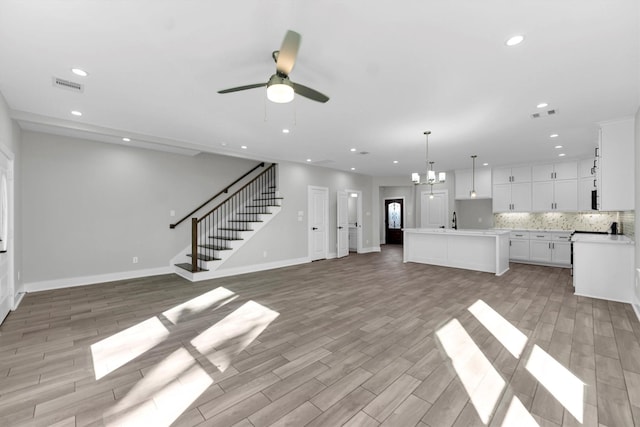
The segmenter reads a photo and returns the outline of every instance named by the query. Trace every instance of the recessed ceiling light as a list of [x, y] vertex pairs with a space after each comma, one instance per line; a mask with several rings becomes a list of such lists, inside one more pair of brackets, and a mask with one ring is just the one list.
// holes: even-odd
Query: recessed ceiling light
[[355, 152], [356, 150], [356, 148], [351, 148], [350, 150], [351, 152]]
[[539, 103], [537, 106], [537, 108], [543, 108], [548, 106], [548, 103], [542, 102], [543, 103]]
[[559, 136], [558, 134], [552, 134], [548, 137], [553, 138], [555, 138]]
[[222, 142], [221, 145], [223, 146], [227, 146], [227, 143], [226, 142]]
[[121, 139], [125, 142], [129, 142], [131, 141], [130, 138], [126, 137], [124, 137]]
[[79, 68], [72, 68], [71, 71], [75, 74], [79, 76], [85, 77], [88, 76], [88, 73], [85, 71]]
[[72, 113], [71, 114], [75, 116], [82, 116], [82, 113], [80, 111], [74, 110], [70, 112]]
[[291, 131], [290, 130], [285, 128], [286, 129], [282, 129], [282, 133], [287, 134]]
[[247, 146], [243, 145], [242, 144], [241, 149], [247, 149]]
[[563, 153], [558, 154], [559, 157], [563, 157], [567, 154]]
[[355, 167], [351, 167], [350, 170], [354, 171], [355, 169]]
[[553, 148], [558, 149], [560, 149], [564, 147], [561, 145], [557, 145]]
[[398, 160], [394, 160], [393, 163], [396, 164], [398, 163]]
[[308, 162], [311, 162], [313, 160], [309, 158], [305, 160]]
[[514, 46], [520, 44], [524, 40], [524, 36], [520, 35], [516, 35], [511, 37], [504, 43], [508, 46]]
[[487, 166], [490, 164], [487, 163], [483, 163], [483, 166]]

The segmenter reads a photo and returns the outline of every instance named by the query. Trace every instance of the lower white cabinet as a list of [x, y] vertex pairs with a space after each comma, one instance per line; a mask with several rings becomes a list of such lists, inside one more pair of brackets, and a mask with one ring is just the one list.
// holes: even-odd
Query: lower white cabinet
[[529, 232], [510, 232], [510, 260], [525, 261], [529, 260], [530, 256], [529, 237]]
[[544, 264], [549, 265], [569, 267], [571, 264], [571, 253], [570, 232], [553, 232], [532, 230], [534, 231], [512, 231], [510, 235], [510, 260], [519, 262]]

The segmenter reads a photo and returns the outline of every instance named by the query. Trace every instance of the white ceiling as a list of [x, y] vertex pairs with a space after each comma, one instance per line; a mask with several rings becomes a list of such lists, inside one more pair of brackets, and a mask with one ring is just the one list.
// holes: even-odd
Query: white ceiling
[[[187, 153], [206, 151], [264, 159], [304, 162], [308, 158], [325, 166], [380, 176], [405, 175], [412, 171], [424, 171], [425, 130], [431, 130], [430, 157], [438, 171], [471, 167], [470, 154], [478, 154], [478, 162], [494, 165], [558, 159], [559, 150], [571, 158], [590, 154], [597, 141], [597, 122], [634, 115], [639, 103], [639, 9], [637, 0], [478, 0], [338, 1], [253, 0], [230, 2], [203, 0], [0, 0], [0, 88], [21, 127], [121, 143], [120, 136], [129, 136], [152, 147], [177, 146]], [[301, 33], [302, 43], [291, 80], [311, 87], [331, 97], [325, 105], [298, 96], [291, 104], [279, 105], [266, 101], [264, 88], [221, 95], [218, 90], [246, 84], [266, 82], [275, 69], [270, 52], [278, 49], [288, 28]], [[85, 84], [84, 93], [78, 94], [52, 86], [53, 76]], [[521, 45], [507, 48], [504, 40], [519, 32], [527, 37]], [[86, 79], [71, 74], [70, 67], [83, 68], [91, 74]], [[69, 114], [75, 109], [84, 112], [80, 119]], [[541, 111], [535, 106], [544, 101], [550, 105]], [[548, 109], [558, 110], [554, 117], [545, 116]], [[542, 112], [543, 118], [531, 119], [533, 112]], [[371, 154], [350, 153], [352, 147]]]

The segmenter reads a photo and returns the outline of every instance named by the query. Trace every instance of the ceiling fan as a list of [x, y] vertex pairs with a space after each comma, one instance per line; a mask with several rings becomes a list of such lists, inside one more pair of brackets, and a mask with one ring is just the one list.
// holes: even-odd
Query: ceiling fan
[[267, 98], [273, 102], [280, 103], [286, 103], [292, 101], [294, 97], [294, 93], [318, 102], [324, 103], [328, 101], [329, 97], [315, 90], [303, 85], [292, 82], [288, 77], [295, 64], [297, 54], [299, 49], [301, 38], [299, 33], [289, 30], [286, 34], [282, 43], [280, 50], [272, 52], [272, 56], [276, 64], [276, 73], [272, 75], [267, 83], [261, 83], [253, 84], [231, 88], [217, 91], [222, 94], [267, 86]]

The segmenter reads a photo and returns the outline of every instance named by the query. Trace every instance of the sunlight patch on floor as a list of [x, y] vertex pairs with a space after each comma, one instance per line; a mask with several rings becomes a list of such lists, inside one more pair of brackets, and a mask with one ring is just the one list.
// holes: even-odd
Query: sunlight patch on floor
[[279, 313], [253, 301], [249, 301], [190, 341], [192, 345], [222, 372], [226, 370], [234, 357], [240, 353], [255, 340], [270, 323], [278, 317]]
[[501, 425], [503, 427], [539, 427], [539, 425], [534, 418], [518, 398], [515, 395], [512, 399], [504, 419]]
[[435, 333], [451, 361], [453, 366], [480, 418], [485, 425], [488, 423], [502, 393], [505, 387], [506, 383], [482, 352], [457, 319], [453, 319]]
[[534, 345], [533, 349], [525, 367], [574, 417], [578, 422], [582, 423], [583, 419], [584, 383], [539, 346]]
[[106, 411], [104, 421], [107, 426], [138, 426], [142, 425], [169, 426], [213, 383], [212, 379], [198, 364], [185, 348], [180, 347], [152, 369], [113, 407]]
[[524, 334], [482, 300], [478, 300], [472, 305], [468, 309], [485, 328], [518, 360], [528, 340], [526, 335]]
[[93, 359], [94, 372], [96, 380], [100, 379], [144, 353], [158, 344], [168, 337], [169, 332], [157, 317], [153, 317], [91, 345], [91, 351]]
[[199, 314], [208, 309], [214, 306], [216, 309], [234, 300], [237, 296], [235, 293], [223, 287], [219, 287], [213, 290], [212, 290], [163, 312], [164, 316], [175, 325], [182, 318]]

